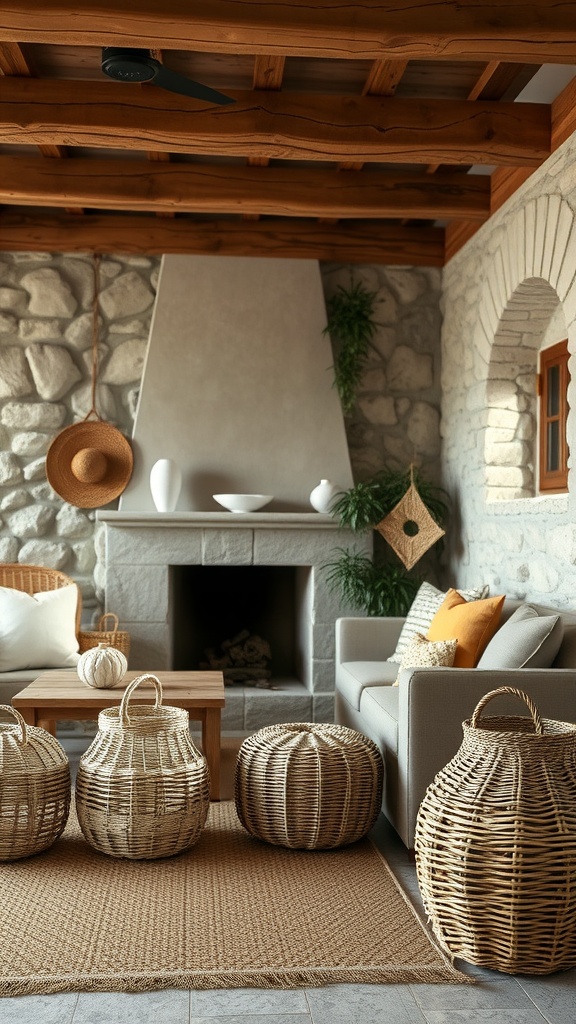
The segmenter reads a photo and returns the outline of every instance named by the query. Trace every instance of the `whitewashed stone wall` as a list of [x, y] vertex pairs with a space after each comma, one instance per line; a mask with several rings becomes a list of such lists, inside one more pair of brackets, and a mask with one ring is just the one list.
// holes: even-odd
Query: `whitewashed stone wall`
[[426, 468], [427, 478], [436, 483], [441, 483], [440, 442], [440, 339], [441, 321], [440, 304], [441, 272], [434, 268], [367, 266], [348, 266], [324, 264], [322, 271], [326, 299], [332, 297], [340, 286], [348, 289], [352, 281], [362, 283], [368, 291], [375, 293], [375, 318], [378, 325], [359, 391], [357, 405], [351, 416], [345, 419], [353, 472], [356, 481], [364, 480], [387, 465], [395, 469], [407, 469], [411, 462]]
[[[82, 588], [86, 624], [98, 613], [103, 596], [101, 562], [96, 559], [104, 537], [95, 536], [94, 514], [65, 504], [51, 489], [45, 478], [45, 456], [51, 440], [63, 427], [83, 417], [90, 409], [93, 279], [93, 262], [89, 255], [30, 253], [0, 253], [0, 561], [42, 564], [61, 569], [75, 578]], [[353, 415], [345, 420], [355, 480], [364, 479], [387, 465], [404, 469], [413, 461], [426, 467], [430, 479], [440, 481], [440, 272], [433, 269], [401, 267], [347, 267], [326, 263], [321, 269], [327, 299], [341, 285], [348, 287], [353, 278], [376, 293], [377, 331]], [[116, 255], [102, 257], [100, 272], [100, 359], [97, 406], [101, 416], [131, 435], [161, 259]]]
[[[451, 577], [463, 584], [481, 581], [491, 584], [491, 590], [559, 606], [575, 606], [576, 582], [576, 413], [576, 239], [576, 139], [568, 140], [490, 220], [445, 267], [443, 276], [442, 403], [443, 471], [445, 485], [457, 499], [458, 513], [450, 540]], [[536, 375], [538, 349], [567, 335], [571, 354], [568, 435], [571, 450], [568, 494], [544, 497], [536, 493]]]
[[[45, 456], [52, 439], [63, 427], [85, 416], [91, 407], [92, 315], [94, 284], [92, 257], [39, 253], [1, 253], [0, 258], [0, 561], [47, 565], [67, 572], [81, 585], [86, 622], [90, 622], [97, 604], [94, 581], [96, 558], [94, 540], [94, 512], [77, 509], [62, 501], [45, 480]], [[130, 436], [155, 296], [159, 258], [112, 256], [102, 258], [100, 270], [100, 359], [97, 407], [99, 414]]]

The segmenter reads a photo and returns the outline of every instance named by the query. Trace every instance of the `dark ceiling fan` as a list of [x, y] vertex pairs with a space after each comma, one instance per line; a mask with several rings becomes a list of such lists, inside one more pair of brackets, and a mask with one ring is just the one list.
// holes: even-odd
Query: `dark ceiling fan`
[[235, 102], [233, 99], [167, 68], [158, 60], [150, 55], [149, 51], [145, 49], [106, 47], [102, 49], [102, 71], [111, 78], [117, 81], [138, 83], [149, 82], [175, 93], [212, 103], [223, 105]]

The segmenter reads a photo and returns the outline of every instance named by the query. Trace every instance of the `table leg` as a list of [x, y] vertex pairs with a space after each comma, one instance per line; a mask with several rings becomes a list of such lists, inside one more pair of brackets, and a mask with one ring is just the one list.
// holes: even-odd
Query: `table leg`
[[37, 724], [36, 717], [35, 708], [26, 706], [27, 707], [21, 707], [17, 705], [14, 705], [22, 716], [27, 725], [36, 726]]
[[202, 745], [210, 773], [210, 798], [215, 801], [220, 799], [220, 727], [221, 713], [220, 708], [207, 708], [202, 719]]
[[54, 737], [56, 737], [56, 720], [52, 719], [39, 719], [36, 723], [38, 727], [42, 728], [52, 735]]

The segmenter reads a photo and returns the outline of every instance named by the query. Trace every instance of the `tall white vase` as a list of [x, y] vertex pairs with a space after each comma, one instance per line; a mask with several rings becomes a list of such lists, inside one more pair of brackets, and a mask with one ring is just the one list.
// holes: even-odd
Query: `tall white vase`
[[150, 473], [150, 490], [157, 512], [171, 512], [175, 510], [182, 484], [182, 474], [178, 465], [171, 458], [161, 458], [153, 466]]
[[343, 491], [343, 488], [327, 479], [321, 479], [320, 483], [313, 489], [310, 495], [310, 503], [315, 510], [321, 513], [329, 513], [334, 505], [338, 495]]

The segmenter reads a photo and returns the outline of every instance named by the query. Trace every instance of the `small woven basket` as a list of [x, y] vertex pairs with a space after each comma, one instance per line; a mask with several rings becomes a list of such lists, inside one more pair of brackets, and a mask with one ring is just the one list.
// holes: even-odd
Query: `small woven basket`
[[383, 785], [383, 762], [380, 752], [373, 742], [356, 731], [343, 726], [328, 724], [287, 723], [263, 728], [243, 742], [237, 758], [235, 776], [235, 802], [240, 821], [251, 834], [272, 844], [294, 848], [317, 849], [333, 848], [354, 842], [364, 836], [373, 825], [380, 811]]
[[27, 725], [19, 712], [9, 705], [0, 705], [0, 710], [13, 715], [17, 723], [0, 723], [0, 861], [9, 861], [36, 854], [50, 847], [64, 830], [69, 812], [71, 793], [70, 769], [66, 754], [56, 739], [43, 729]]
[[[423, 901], [435, 933], [446, 952], [475, 964], [509, 973], [545, 974], [576, 966], [576, 728], [574, 724], [542, 719], [530, 696], [514, 688], [504, 686], [483, 696], [470, 719], [463, 723], [464, 738], [459, 751], [428, 788], [418, 814], [415, 841], [417, 874]], [[480, 717], [488, 702], [504, 692], [514, 695], [526, 702], [532, 717]]]
[[[137, 677], [126, 688], [120, 707], [105, 708], [98, 716], [99, 732], [79, 763], [76, 786], [76, 808], [81, 829], [87, 841], [98, 850], [112, 856], [136, 859], [152, 859], [174, 855], [192, 846], [199, 838], [209, 810], [209, 773], [206, 761], [197, 750], [190, 736], [188, 711], [162, 704], [162, 684], [155, 675], [145, 674]], [[135, 689], [144, 683], [151, 683], [155, 689], [155, 705], [129, 705]]]
[[[98, 625], [98, 630], [86, 631], [80, 630], [78, 634], [79, 651], [80, 655], [91, 648], [97, 647], [99, 643], [104, 643], [121, 651], [128, 660], [130, 651], [130, 644], [131, 640], [129, 632], [118, 630], [119, 620], [117, 614], [109, 612], [101, 616]], [[106, 628], [109, 619], [113, 628]]]

